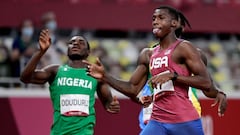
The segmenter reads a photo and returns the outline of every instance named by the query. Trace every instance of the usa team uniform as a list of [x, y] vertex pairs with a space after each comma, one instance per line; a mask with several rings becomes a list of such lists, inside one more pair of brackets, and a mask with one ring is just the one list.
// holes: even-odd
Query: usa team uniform
[[[188, 94], [189, 86], [185, 85], [170, 80], [160, 86], [159, 84], [157, 88], [154, 88], [154, 97], [153, 108], [151, 118], [147, 125], [141, 133], [141, 135], [204, 135], [203, 131], [200, 116], [189, 99]], [[179, 39], [171, 45], [166, 49], [160, 51], [160, 46], [155, 47], [152, 55], [150, 59], [150, 71], [152, 76], [172, 72], [176, 72], [180, 75], [185, 76], [191, 76], [191, 73], [187, 70], [181, 67], [173, 61], [172, 61], [171, 57], [174, 50], [179, 43], [183, 41]], [[161, 94], [161, 97], [157, 97], [158, 94]]]

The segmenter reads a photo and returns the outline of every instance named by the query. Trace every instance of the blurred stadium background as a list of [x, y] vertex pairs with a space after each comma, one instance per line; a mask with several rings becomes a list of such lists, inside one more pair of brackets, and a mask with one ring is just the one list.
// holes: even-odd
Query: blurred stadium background
[[[100, 57], [110, 72], [121, 79], [128, 79], [135, 68], [137, 57], [142, 48], [156, 44], [157, 42], [152, 35], [151, 30], [151, 20], [153, 9], [161, 5], [168, 4], [181, 10], [186, 16], [192, 25], [192, 29], [187, 28], [183, 37], [189, 40], [198, 47], [204, 50], [208, 57], [208, 68], [219, 86], [222, 89], [227, 93], [229, 103], [227, 112], [223, 118], [217, 117], [217, 107], [211, 108], [212, 99], [204, 98], [199, 91], [199, 95], [203, 110], [203, 122], [206, 135], [239, 135], [237, 123], [240, 119], [238, 115], [240, 112], [239, 106], [240, 102], [240, 27], [240, 0], [1, 0], [0, 9], [0, 106], [0, 135], [44, 135], [49, 134], [52, 118], [52, 112], [47, 85], [28, 85], [22, 84], [19, 80], [19, 73], [29, 58], [37, 47], [37, 38], [40, 30], [45, 27], [46, 21], [55, 21], [55, 30], [53, 36], [54, 40], [53, 49], [43, 60], [39, 66], [40, 67], [50, 63], [66, 63], [66, 46], [64, 45], [71, 36], [79, 34], [85, 36], [90, 42], [93, 56], [88, 59], [93, 62], [96, 57]], [[138, 113], [141, 107], [133, 103], [124, 96], [113, 90], [114, 94], [118, 96], [121, 103], [121, 113], [118, 115], [110, 115], [104, 111], [98, 100], [96, 104], [97, 116], [96, 135], [122, 135], [120, 134], [133, 135], [138, 134], [140, 130], [138, 126]], [[19, 41], [23, 32], [23, 26], [29, 26], [26, 20], [31, 22], [33, 29], [29, 42]]]

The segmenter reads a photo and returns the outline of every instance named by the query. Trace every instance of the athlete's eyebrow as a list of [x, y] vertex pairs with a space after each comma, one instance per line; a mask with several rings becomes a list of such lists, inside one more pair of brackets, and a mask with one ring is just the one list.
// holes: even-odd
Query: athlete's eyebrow
[[73, 39], [69, 41], [68, 40], [67, 44], [71, 44], [76, 41], [80, 42], [84, 42], [86, 40], [82, 39]]

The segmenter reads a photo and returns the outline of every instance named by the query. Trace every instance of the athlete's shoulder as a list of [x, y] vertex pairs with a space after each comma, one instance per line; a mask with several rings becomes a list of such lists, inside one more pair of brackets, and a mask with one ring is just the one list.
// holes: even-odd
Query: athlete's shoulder
[[152, 50], [152, 48], [143, 48], [141, 52], [140, 51], [140, 55], [145, 55], [151, 52]]
[[142, 50], [139, 55], [138, 60], [138, 65], [143, 64], [147, 66], [149, 63], [150, 58], [152, 54], [152, 52], [151, 48], [146, 48], [142, 49]]
[[180, 45], [193, 45], [193, 43], [191, 41], [183, 39], [179, 39], [180, 41]]
[[45, 70], [58, 68], [62, 65], [56, 64], [51, 64], [43, 68]]
[[46, 71], [47, 72], [53, 73], [57, 73], [58, 70], [61, 65], [57, 64], [52, 64], [50, 65], [49, 65], [43, 68], [42, 70]]
[[197, 51], [197, 47], [195, 46], [194, 45], [191, 41], [186, 40], [182, 40], [178, 45], [177, 47], [180, 51], [184, 50], [186, 50], [182, 52], [186, 52], [187, 50], [192, 51], [194, 50]]

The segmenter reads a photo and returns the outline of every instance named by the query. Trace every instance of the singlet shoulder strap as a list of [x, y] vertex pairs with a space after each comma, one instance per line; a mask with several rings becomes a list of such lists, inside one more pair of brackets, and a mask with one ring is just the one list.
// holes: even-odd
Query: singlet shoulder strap
[[159, 50], [160, 45], [159, 44], [157, 45], [152, 48], [151, 48], [153, 52], [157, 52], [155, 51]]
[[172, 46], [169, 48], [175, 49], [177, 45], [179, 45], [182, 41], [183, 43], [184, 39], [177, 39], [176, 42], [174, 42]]

